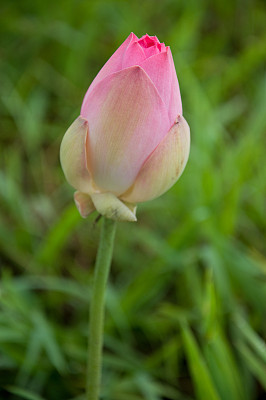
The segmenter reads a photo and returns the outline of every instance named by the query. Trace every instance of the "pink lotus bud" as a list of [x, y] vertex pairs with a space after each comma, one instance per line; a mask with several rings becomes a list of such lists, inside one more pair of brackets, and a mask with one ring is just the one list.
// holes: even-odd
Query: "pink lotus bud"
[[61, 164], [67, 180], [77, 191], [74, 196], [76, 204], [82, 216], [85, 217], [96, 209], [102, 214], [109, 218], [121, 220], [135, 221], [136, 203], [151, 200], [161, 195], [175, 183], [183, 171], [188, 159], [190, 144], [190, 133], [188, 124], [182, 116], [182, 107], [178, 81], [170, 48], [153, 36], [146, 35], [139, 39], [132, 32], [99, 72], [90, 86], [84, 98], [80, 115], [69, 128], [62, 141], [60, 152]]

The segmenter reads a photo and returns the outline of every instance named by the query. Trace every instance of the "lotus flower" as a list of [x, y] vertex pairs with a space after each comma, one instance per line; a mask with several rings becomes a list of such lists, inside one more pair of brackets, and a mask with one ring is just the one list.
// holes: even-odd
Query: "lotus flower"
[[93, 81], [84, 97], [80, 115], [66, 132], [61, 144], [60, 155], [62, 167], [67, 180], [76, 190], [74, 199], [81, 216], [86, 217], [95, 209], [107, 218], [132, 221], [136, 221], [136, 204], [156, 198], [168, 190], [177, 180], [183, 171], [188, 159], [190, 143], [190, 134], [189, 127], [182, 115], [182, 105], [178, 81], [170, 48], [153, 36], [145, 35], [140, 39], [132, 32], [103, 67]]

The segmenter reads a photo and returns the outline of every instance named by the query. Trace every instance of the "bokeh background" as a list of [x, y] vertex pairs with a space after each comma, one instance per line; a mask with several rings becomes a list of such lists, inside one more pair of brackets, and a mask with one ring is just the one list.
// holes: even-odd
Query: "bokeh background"
[[158, 199], [138, 206], [138, 223], [119, 223], [107, 297], [102, 400], [261, 400], [266, 398], [266, 329], [265, 191], [266, 174], [265, 151], [266, 113], [266, 9], [264, 0], [218, 0], [104, 1], [100, 0], [14, 1], [2, 0], [0, 16], [0, 250], [1, 273], [0, 290], [0, 399], [59, 400], [82, 400], [85, 383], [88, 309], [93, 270], [101, 222], [95, 223], [96, 213], [84, 221], [79, 215], [72, 201], [73, 190], [66, 182], [59, 164], [59, 148], [64, 132], [78, 115], [83, 97], [94, 76], [132, 30], [139, 36], [147, 33], [154, 35], [171, 47], [181, 88], [184, 115], [191, 127], [192, 145], [189, 162], [180, 180], [169, 192]]

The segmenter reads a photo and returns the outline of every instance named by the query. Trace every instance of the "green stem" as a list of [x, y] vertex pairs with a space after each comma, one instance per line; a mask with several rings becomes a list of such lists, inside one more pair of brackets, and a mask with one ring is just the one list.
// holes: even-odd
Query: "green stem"
[[112, 258], [113, 248], [116, 226], [116, 222], [112, 220], [103, 218], [99, 245], [97, 255], [95, 267], [90, 310], [89, 334], [88, 347], [88, 358], [87, 381], [87, 393], [86, 400], [98, 400], [100, 391], [102, 356], [103, 336], [105, 299], [105, 291]]

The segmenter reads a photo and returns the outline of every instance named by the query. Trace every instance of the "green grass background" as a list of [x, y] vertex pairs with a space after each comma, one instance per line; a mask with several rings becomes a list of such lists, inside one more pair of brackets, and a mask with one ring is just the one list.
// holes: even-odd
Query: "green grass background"
[[165, 196], [138, 206], [138, 223], [119, 223], [107, 297], [102, 400], [262, 400], [266, 398], [266, 324], [265, 191], [266, 173], [265, 150], [266, 114], [266, 8], [263, 0], [206, 0], [64, 1], [2, 0], [0, 16], [0, 249], [1, 276], [0, 287], [0, 399], [59, 400], [81, 400], [85, 382], [88, 310], [92, 277], [100, 226], [94, 223], [95, 215], [85, 220], [81, 219], [72, 201], [73, 190], [66, 182], [59, 163], [59, 148], [64, 132], [78, 115], [83, 97], [94, 76], [132, 30], [139, 36], [147, 33], [154, 35], [171, 47], [181, 88], [184, 115], [191, 127], [192, 143], [189, 162], [179, 182]]

